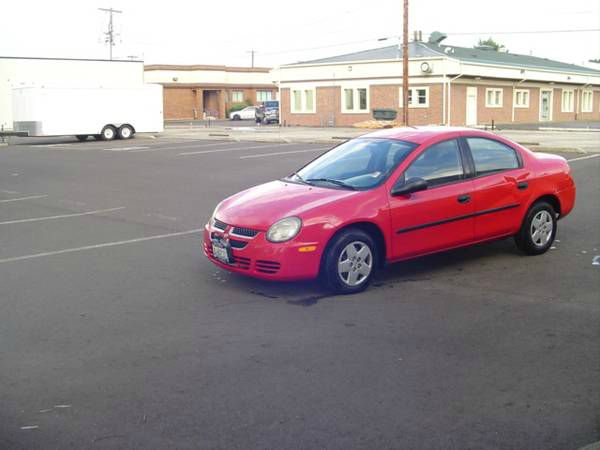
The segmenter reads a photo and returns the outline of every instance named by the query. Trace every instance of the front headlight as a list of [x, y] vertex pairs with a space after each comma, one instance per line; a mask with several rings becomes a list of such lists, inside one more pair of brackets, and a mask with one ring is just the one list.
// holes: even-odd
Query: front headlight
[[276, 243], [283, 242], [290, 240], [296, 236], [300, 230], [301, 226], [301, 220], [297, 217], [289, 217], [280, 220], [273, 224], [269, 229], [267, 233], [266, 237], [268, 241]]
[[209, 219], [208, 224], [211, 227], [215, 226], [214, 225], [215, 216], [218, 209], [220, 205], [220, 202], [215, 208], [212, 213]]

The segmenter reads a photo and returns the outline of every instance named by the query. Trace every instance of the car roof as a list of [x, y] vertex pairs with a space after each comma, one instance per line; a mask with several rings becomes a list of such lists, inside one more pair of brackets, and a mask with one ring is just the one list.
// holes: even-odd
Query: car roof
[[360, 136], [362, 138], [372, 138], [393, 139], [407, 141], [419, 144], [423, 143], [434, 137], [445, 136], [449, 138], [458, 136], [466, 132], [477, 136], [498, 137], [494, 134], [489, 132], [463, 127], [435, 126], [416, 126], [414, 127], [406, 127], [386, 129], [376, 131]]

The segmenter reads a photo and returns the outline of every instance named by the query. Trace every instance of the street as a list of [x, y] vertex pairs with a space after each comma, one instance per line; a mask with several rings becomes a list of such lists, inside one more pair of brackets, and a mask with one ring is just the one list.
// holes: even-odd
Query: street
[[217, 269], [203, 256], [200, 232], [218, 202], [239, 190], [287, 175], [329, 148], [331, 144], [283, 144], [179, 139], [173, 137], [80, 143], [72, 139], [23, 140], [0, 150], [0, 449], [98, 448], [326, 449], [441, 448], [519, 449], [576, 448], [600, 440], [600, 265], [592, 264], [600, 251], [600, 156], [568, 153], [578, 190], [575, 211], [560, 223], [555, 247], [544, 256], [530, 257], [520, 254], [510, 239], [394, 264], [381, 271], [368, 291], [354, 296], [327, 296], [316, 282], [272, 283], [246, 278]]

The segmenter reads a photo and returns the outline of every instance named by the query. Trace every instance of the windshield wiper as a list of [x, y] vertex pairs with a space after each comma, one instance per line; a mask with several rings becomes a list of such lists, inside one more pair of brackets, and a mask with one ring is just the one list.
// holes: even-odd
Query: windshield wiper
[[357, 188], [344, 182], [340, 180], [327, 178], [310, 178], [312, 179], [307, 179], [306, 182], [326, 182], [340, 186], [348, 189], [355, 190]]
[[294, 172], [287, 177], [288, 179], [292, 177], [296, 177], [301, 183], [306, 184], [310, 184], [300, 176], [297, 172]]

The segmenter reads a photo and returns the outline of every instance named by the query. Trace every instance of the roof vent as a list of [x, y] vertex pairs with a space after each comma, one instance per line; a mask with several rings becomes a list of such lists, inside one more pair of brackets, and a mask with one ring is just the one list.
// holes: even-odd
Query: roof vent
[[428, 38], [428, 43], [433, 44], [439, 45], [443, 40], [447, 38], [447, 34], [437, 31], [435, 31], [430, 34], [429, 40]]

